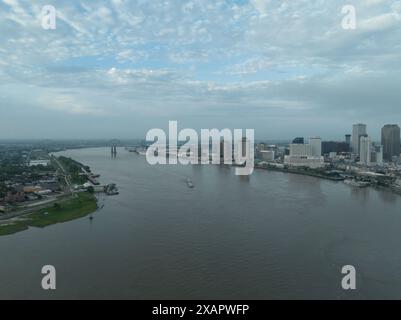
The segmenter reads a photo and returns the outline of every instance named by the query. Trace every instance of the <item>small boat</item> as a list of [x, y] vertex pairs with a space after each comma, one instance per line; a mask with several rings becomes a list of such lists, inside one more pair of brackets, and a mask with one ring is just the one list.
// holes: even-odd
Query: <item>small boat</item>
[[187, 178], [186, 182], [188, 187], [190, 188], [194, 188], [194, 184], [193, 184], [191, 179], [189, 178]]

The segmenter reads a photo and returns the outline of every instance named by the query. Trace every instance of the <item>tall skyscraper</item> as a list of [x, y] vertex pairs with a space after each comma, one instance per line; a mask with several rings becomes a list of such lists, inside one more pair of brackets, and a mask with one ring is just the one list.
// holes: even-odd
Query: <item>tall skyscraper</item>
[[322, 141], [320, 137], [311, 137], [309, 140], [309, 144], [311, 145], [312, 149], [312, 156], [315, 156], [320, 157], [322, 154]]
[[380, 146], [374, 145], [376, 146], [372, 146], [371, 153], [371, 162], [376, 164], [378, 165], [382, 165], [383, 161], [383, 148], [380, 144]]
[[355, 124], [353, 125], [352, 142], [352, 152], [357, 155], [361, 154], [360, 153], [360, 140], [361, 136], [363, 136], [367, 134], [367, 128], [365, 124]]
[[296, 137], [292, 142], [292, 144], [304, 144], [304, 138], [302, 137]]
[[383, 158], [387, 161], [392, 161], [393, 156], [394, 157], [399, 157], [400, 155], [400, 127], [397, 125], [392, 125], [388, 124], [390, 125], [386, 125], [382, 128], [381, 135], [381, 140], [383, 147]]
[[367, 136], [369, 135], [362, 135], [360, 138], [360, 147], [359, 145], [360, 151], [360, 163], [366, 165], [370, 165], [371, 163], [371, 144], [372, 146], [371, 139]]
[[351, 135], [350, 134], [346, 134], [345, 137], [345, 141], [350, 147], [351, 149]]

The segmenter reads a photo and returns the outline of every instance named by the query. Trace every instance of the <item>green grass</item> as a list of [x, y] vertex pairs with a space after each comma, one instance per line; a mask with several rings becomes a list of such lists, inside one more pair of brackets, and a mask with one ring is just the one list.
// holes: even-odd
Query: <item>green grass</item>
[[18, 232], [23, 231], [28, 229], [28, 225], [25, 224], [27, 223], [21, 222], [17, 222], [9, 225], [1, 225], [0, 228], [0, 236], [8, 235], [13, 234]]
[[29, 226], [43, 228], [50, 225], [61, 223], [77, 219], [88, 215], [97, 209], [96, 199], [92, 194], [86, 193], [80, 193], [77, 197], [50, 207], [48, 208], [42, 209], [37, 212], [28, 215], [23, 218], [27, 220], [17, 221], [13, 224], [2, 226], [0, 224], [0, 236], [12, 234], [28, 229]]

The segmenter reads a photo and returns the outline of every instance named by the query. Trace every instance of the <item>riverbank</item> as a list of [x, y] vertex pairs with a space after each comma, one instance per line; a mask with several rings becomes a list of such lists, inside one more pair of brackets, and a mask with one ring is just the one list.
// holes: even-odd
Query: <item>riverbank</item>
[[82, 193], [76, 194], [76, 198], [72, 198], [66, 201], [54, 204], [50, 207], [41, 209], [36, 212], [25, 215], [15, 219], [10, 220], [0, 225], [0, 236], [13, 234], [22, 231], [26, 230], [30, 227], [34, 227], [43, 228], [54, 224], [61, 223], [84, 217], [97, 210], [97, 201], [95, 196], [89, 193]]
[[303, 175], [319, 178], [334, 181], [344, 181], [344, 178], [339, 176], [335, 176], [324, 174], [322, 173], [309, 170], [294, 169], [286, 168], [281, 168], [270, 166], [263, 166], [265, 167], [259, 166], [255, 166], [255, 169], [264, 170], [276, 171], [281, 172], [294, 174]]

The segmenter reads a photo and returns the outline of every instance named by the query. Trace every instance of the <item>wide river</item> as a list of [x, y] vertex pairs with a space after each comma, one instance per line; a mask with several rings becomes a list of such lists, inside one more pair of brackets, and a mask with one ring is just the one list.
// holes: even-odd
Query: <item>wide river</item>
[[[15, 235], [0, 237], [0, 299], [18, 298], [115, 299], [295, 299], [318, 298], [322, 299], [401, 298], [401, 196], [372, 189], [356, 189], [344, 184], [305, 176], [257, 170], [248, 178], [235, 176], [233, 168], [221, 166], [149, 166], [144, 157], [120, 149], [116, 158], [111, 158], [109, 148], [68, 150], [62, 153], [90, 166], [93, 172], [101, 174], [101, 183], [116, 183], [120, 190], [120, 196], [99, 196], [99, 205], [104, 207], [96, 212], [92, 222], [88, 217], [42, 229], [33, 228]], [[41, 268], [45, 265], [54, 265], [57, 271], [57, 290], [45, 292], [41, 287]], [[341, 267], [352, 264], [357, 270], [357, 290], [347, 292], [341, 288]], [[191, 178], [196, 188], [190, 189], [186, 183], [187, 176]]]

